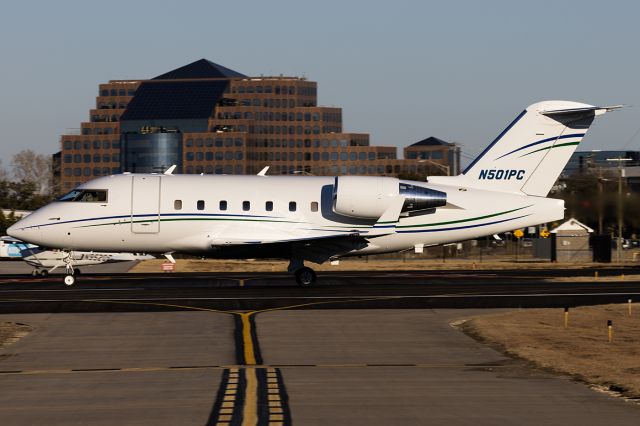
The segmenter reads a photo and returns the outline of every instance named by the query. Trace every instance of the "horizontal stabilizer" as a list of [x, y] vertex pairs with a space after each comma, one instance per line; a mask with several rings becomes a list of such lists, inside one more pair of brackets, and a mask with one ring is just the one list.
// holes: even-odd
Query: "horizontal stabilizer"
[[585, 112], [593, 111], [596, 115], [600, 115], [605, 113], [611, 111], [622, 108], [624, 105], [615, 105], [613, 106], [599, 107], [595, 106], [583, 107], [579, 108], [557, 109], [551, 109], [539, 111], [539, 113], [546, 116], [575, 114]]

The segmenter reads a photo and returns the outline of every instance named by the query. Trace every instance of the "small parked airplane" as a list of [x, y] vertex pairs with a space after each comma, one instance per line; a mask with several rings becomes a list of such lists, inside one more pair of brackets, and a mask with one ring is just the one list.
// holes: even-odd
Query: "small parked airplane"
[[80, 272], [77, 267], [82, 266], [90, 266], [108, 263], [115, 263], [141, 260], [154, 259], [155, 257], [151, 255], [132, 253], [126, 253], [122, 252], [118, 253], [98, 252], [72, 251], [71, 252], [60, 250], [45, 250], [27, 255], [22, 259], [29, 265], [35, 268], [32, 272], [33, 277], [39, 275], [45, 277], [55, 270], [60, 267], [64, 267], [68, 264], [67, 257], [71, 257], [70, 262], [74, 265], [73, 273], [77, 276]]
[[[89, 181], [10, 227], [7, 233], [28, 242], [69, 251], [90, 250], [162, 253], [171, 261], [173, 252], [187, 253], [216, 258], [290, 258], [288, 270], [294, 273], [299, 284], [305, 286], [316, 282], [315, 272], [304, 265], [304, 261], [319, 263], [336, 258], [409, 250], [422, 251], [423, 247], [457, 242], [562, 219], [564, 215], [564, 200], [545, 198], [596, 116], [621, 106], [601, 107], [566, 101], [545, 101], [528, 106], [459, 176], [434, 176], [423, 182], [402, 180], [392, 177], [356, 176], [321, 177], [309, 176], [266, 176], [266, 168], [256, 176], [192, 175], [172, 175], [173, 167], [163, 174], [120, 174]], [[65, 284], [73, 285], [73, 256], [67, 256]]]
[[[71, 261], [75, 267], [84, 266], [90, 266], [108, 263], [112, 263], [152, 259], [156, 258], [150, 255], [135, 253], [119, 253], [84, 251], [76, 251], [70, 252], [62, 250], [47, 250], [32, 244], [29, 244], [15, 238], [4, 236], [0, 238], [0, 258], [7, 258], [20, 259], [24, 261], [29, 265], [35, 268], [32, 272], [32, 276], [47, 276], [57, 268], [68, 265], [65, 258], [72, 256]], [[80, 273], [80, 269], [74, 268], [73, 272], [77, 275]]]

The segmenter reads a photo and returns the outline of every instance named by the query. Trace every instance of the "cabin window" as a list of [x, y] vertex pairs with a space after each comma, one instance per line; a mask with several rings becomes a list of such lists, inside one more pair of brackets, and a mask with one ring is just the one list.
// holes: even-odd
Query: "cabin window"
[[203, 200], [198, 200], [197, 203], [197, 210], [204, 210], [205, 208], [205, 201]]
[[273, 202], [271, 201], [267, 201], [265, 204], [265, 210], [268, 211], [273, 211]]
[[174, 210], [181, 210], [182, 208], [182, 200], [175, 200], [174, 203]]
[[227, 210], [227, 201], [223, 200], [221, 200], [219, 204], [219, 210], [223, 211]]
[[250, 202], [248, 201], [243, 201], [242, 205], [243, 211], [249, 211], [250, 209]]
[[295, 212], [297, 208], [297, 206], [296, 202], [292, 201], [290, 202], [289, 203], [289, 211], [291, 212]]
[[76, 189], [59, 198], [58, 201], [69, 202], [107, 202], [107, 190], [102, 190], [86, 189], [82, 190]]
[[313, 201], [315, 202], [311, 202], [311, 207], [310, 205], [311, 211], [312, 212], [317, 212], [318, 210], [318, 202], [317, 202]]

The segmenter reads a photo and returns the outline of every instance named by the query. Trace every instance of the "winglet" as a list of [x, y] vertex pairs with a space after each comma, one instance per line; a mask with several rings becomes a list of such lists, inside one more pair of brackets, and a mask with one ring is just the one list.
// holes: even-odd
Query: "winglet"
[[270, 167], [271, 166], [267, 166], [263, 168], [257, 175], [258, 176], [266, 176], [266, 174], [267, 172]]
[[172, 175], [174, 170], [176, 169], [177, 165], [173, 165], [167, 169], [164, 173], [166, 175]]

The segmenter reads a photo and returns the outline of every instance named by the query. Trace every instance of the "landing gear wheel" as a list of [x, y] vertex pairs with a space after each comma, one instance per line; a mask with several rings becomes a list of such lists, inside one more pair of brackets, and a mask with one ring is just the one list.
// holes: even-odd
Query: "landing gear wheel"
[[77, 268], [76, 267], [73, 271], [73, 274], [76, 275], [80, 275], [81, 273], [81, 271]]
[[35, 269], [34, 269], [31, 274], [31, 275], [35, 277], [39, 275], [39, 271]]
[[49, 274], [50, 273], [46, 270], [41, 270], [39, 273], [40, 276], [43, 277], [47, 277]]
[[72, 286], [75, 282], [76, 281], [74, 276], [72, 275], [66, 275], [64, 279], [64, 284], [67, 286]]
[[316, 273], [311, 268], [307, 267], [303, 267], [295, 271], [296, 280], [299, 286], [304, 287], [308, 287], [313, 285], [316, 281]]

